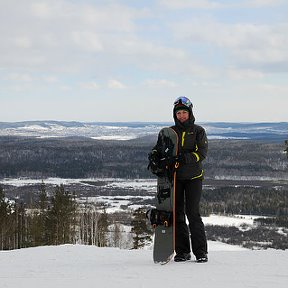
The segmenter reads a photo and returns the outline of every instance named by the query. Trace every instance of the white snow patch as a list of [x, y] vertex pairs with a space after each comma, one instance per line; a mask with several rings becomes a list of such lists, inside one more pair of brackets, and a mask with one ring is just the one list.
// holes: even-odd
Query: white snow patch
[[118, 140], [123, 141], [135, 139], [137, 138], [137, 135], [105, 135], [107, 136], [102, 136], [92, 137], [90, 138], [97, 140]]
[[135, 179], [129, 180], [131, 179], [113, 178], [80, 178], [78, 179], [49, 177], [49, 178], [42, 179], [20, 178], [8, 178], [0, 179], [0, 184], [14, 186], [19, 187], [29, 185], [41, 184], [42, 180], [46, 184], [54, 185], [67, 184], [77, 184], [81, 183], [83, 185], [92, 185], [84, 182], [102, 182], [104, 181], [108, 183], [107, 186], [123, 188], [140, 188], [145, 189], [145, 187], [148, 189], [156, 189], [156, 179]]
[[115, 248], [101, 248], [93, 246], [71, 245], [30, 248], [11, 251], [0, 251], [0, 275], [1, 287], [6, 288], [49, 288], [53, 287], [70, 288], [88, 287], [115, 288], [152, 288], [166, 287], [164, 288], [187, 287], [216, 288], [231, 287], [235, 288], [254, 287], [269, 288], [273, 287], [282, 288], [287, 287], [288, 273], [287, 267], [288, 263], [288, 251], [266, 250], [255, 251], [242, 249], [235, 251], [235, 246], [223, 245], [216, 242], [209, 242], [209, 262], [204, 264], [198, 264], [193, 261], [189, 261], [185, 263], [177, 263], [173, 261], [163, 266], [152, 263], [152, 250], [122, 250]]
[[244, 224], [253, 226], [252, 225], [255, 218], [258, 218], [258, 216], [245, 216], [239, 215], [231, 216], [211, 215], [208, 217], [202, 217], [204, 224], [226, 226], [234, 226], [238, 227]]

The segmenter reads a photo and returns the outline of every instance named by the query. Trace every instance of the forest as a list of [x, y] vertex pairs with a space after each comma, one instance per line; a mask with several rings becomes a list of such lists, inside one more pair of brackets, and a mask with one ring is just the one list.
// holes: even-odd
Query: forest
[[[132, 179], [141, 178], [148, 178], [152, 175], [147, 171], [148, 154], [155, 143], [155, 138], [149, 137], [126, 141], [103, 141], [80, 137], [75, 137], [39, 139], [30, 137], [14, 137], [2, 136], [0, 140], [0, 178], [11, 177], [36, 177], [40, 178], [51, 177], [70, 178], [107, 177], [128, 178]], [[252, 177], [260, 178], [287, 179], [288, 162], [284, 152], [285, 147], [284, 143], [241, 140], [210, 140], [208, 156], [204, 162], [205, 174], [207, 179], [222, 178], [233, 178], [242, 177], [248, 179]]]
[[[105, 210], [105, 205], [89, 203], [79, 204], [76, 200], [75, 196], [67, 191], [63, 185], [57, 185], [52, 195], [48, 195], [45, 184], [43, 182], [40, 187], [37, 200], [31, 206], [21, 202], [6, 201], [4, 191], [0, 187], [0, 250], [8, 250], [46, 245], [75, 244], [95, 245], [99, 247], [116, 247], [130, 249], [137, 249], [152, 241], [152, 230], [146, 221], [145, 215], [146, 211], [140, 208], [135, 211], [128, 211], [123, 214], [119, 213], [108, 214]], [[127, 231], [123, 230], [124, 224], [130, 227]]]
[[[127, 249], [137, 249], [151, 244], [153, 231], [145, 216], [149, 204], [154, 205], [149, 201], [144, 201], [139, 209], [134, 210], [127, 207], [123, 210], [112, 213], [106, 213], [108, 203], [78, 203], [76, 194], [68, 191], [63, 185], [55, 187], [53, 193], [47, 193], [46, 185], [42, 182], [34, 201], [29, 204], [19, 201], [7, 201], [4, 191], [0, 187], [0, 250], [6, 250], [47, 245], [57, 245], [65, 243], [115, 247]], [[224, 242], [229, 244], [238, 245], [253, 249], [265, 249], [269, 248], [280, 249], [288, 249], [287, 235], [288, 231], [288, 220], [287, 205], [288, 193], [286, 189], [281, 191], [268, 189], [245, 187], [219, 187], [212, 191], [205, 189], [203, 193], [203, 199], [201, 203], [201, 212], [202, 216], [208, 216], [212, 213], [222, 215], [260, 215], [254, 221], [253, 228], [243, 225], [239, 227], [212, 225], [205, 225], [208, 240]]]

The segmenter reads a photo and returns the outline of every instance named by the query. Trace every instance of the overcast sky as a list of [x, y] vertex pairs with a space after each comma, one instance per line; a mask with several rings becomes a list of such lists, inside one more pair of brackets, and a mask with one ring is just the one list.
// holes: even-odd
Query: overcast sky
[[189, 96], [194, 106], [194, 112], [197, 122], [217, 121], [236, 122], [265, 122], [288, 121], [288, 0], [142, 0], [0, 0], [0, 121], [47, 120], [88, 121], [172, 121], [173, 101], [180, 95]]

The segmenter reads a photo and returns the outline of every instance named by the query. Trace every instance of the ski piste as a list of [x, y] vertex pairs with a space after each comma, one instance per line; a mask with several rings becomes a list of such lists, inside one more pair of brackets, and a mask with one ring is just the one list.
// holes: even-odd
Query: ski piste
[[176, 173], [174, 167], [171, 167], [169, 160], [177, 155], [178, 151], [178, 137], [176, 132], [171, 128], [167, 127], [160, 130], [157, 143], [157, 150], [160, 155], [160, 158], [166, 165], [164, 172], [161, 176], [157, 176], [157, 182], [156, 207], [148, 212], [148, 217], [155, 231], [154, 238], [153, 257], [154, 263], [165, 264], [169, 262], [173, 258], [175, 249], [175, 203]]

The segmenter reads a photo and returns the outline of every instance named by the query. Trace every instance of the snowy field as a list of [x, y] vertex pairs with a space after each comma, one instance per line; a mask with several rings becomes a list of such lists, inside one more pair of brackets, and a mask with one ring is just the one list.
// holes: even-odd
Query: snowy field
[[[84, 197], [77, 198], [79, 203], [89, 202], [92, 203], [97, 203], [101, 202], [106, 204], [109, 206], [106, 210], [107, 213], [113, 213], [122, 210], [122, 206], [132, 209], [136, 209], [141, 206], [134, 204], [135, 199], [143, 200], [146, 199], [154, 199], [155, 195], [154, 192], [157, 190], [156, 185], [156, 179], [133, 179], [111, 178], [81, 178], [77, 179], [61, 178], [54, 178], [43, 179], [46, 185], [61, 185], [59, 184], [67, 185], [80, 184], [84, 186], [94, 186], [95, 183], [102, 182], [101, 187], [110, 190], [121, 189], [130, 190], [132, 194], [123, 196], [106, 196]], [[247, 215], [248, 216], [240, 215], [229, 216], [215, 215], [211, 215], [208, 217], [203, 217], [203, 221], [205, 225], [209, 225], [232, 226], [239, 227], [244, 224], [252, 228], [255, 226], [253, 222], [254, 218], [259, 218], [259, 216]], [[42, 181], [41, 179], [20, 178], [8, 178], [4, 179], [0, 179], [0, 184], [13, 186], [17, 187], [33, 185], [40, 185]], [[138, 196], [134, 194], [137, 189], [147, 191], [147, 196]]]
[[122, 288], [155, 288], [164, 287], [168, 288], [183, 287], [220, 288], [244, 288], [249, 287], [262, 288], [269, 287], [286, 288], [288, 281], [288, 251], [266, 250], [254, 251], [215, 242], [209, 242], [209, 263], [201, 264], [190, 261], [183, 263], [176, 263], [172, 261], [166, 265], [157, 265], [152, 262], [152, 250], [122, 250], [114, 248], [101, 248], [93, 246], [69, 245], [31, 248], [9, 251], [0, 251], [0, 288], [77, 288], [81, 287]]
[[[116, 188], [134, 188], [132, 189], [142, 188], [148, 191], [156, 188], [156, 179], [135, 179], [113, 178], [78, 178], [80, 179], [74, 178], [56, 178], [50, 177], [43, 180], [46, 185], [59, 185], [80, 184], [90, 186], [89, 182], [103, 182], [103, 181], [107, 182], [107, 187]], [[40, 184], [42, 183], [42, 179], [34, 179], [28, 178], [22, 177], [24, 178], [8, 178], [0, 179], [0, 184], [13, 186], [17, 187]]]

